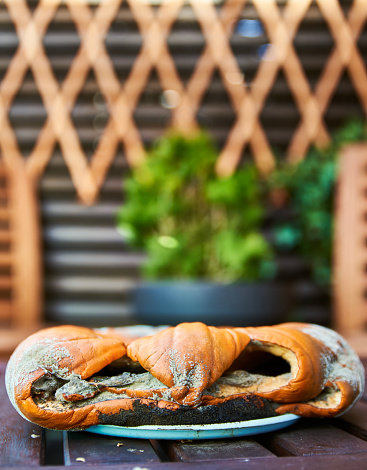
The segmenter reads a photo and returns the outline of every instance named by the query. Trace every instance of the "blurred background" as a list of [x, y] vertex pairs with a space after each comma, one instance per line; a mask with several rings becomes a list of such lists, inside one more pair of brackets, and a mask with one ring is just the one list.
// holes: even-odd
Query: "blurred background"
[[[336, 192], [340, 154], [358, 163], [354, 175], [366, 173], [364, 160], [365, 120], [367, 109], [367, 35], [365, 2], [356, 0], [285, 0], [147, 1], [95, 1], [11, 0], [0, 2], [0, 80], [1, 232], [0, 314], [2, 350], [9, 351], [18, 340], [41, 325], [68, 323], [96, 326], [127, 325], [142, 321], [134, 303], [134, 292], [139, 281], [182, 280], [222, 283], [257, 282], [280, 286], [287, 297], [275, 297], [283, 316], [275, 319], [334, 324], [333, 242]], [[342, 222], [341, 243], [350, 247], [356, 243], [345, 234], [362, 221], [363, 207], [352, 201], [346, 211], [359, 209], [358, 221]], [[217, 259], [201, 254], [191, 259], [196, 247], [180, 236], [186, 232], [203, 247], [213, 246]], [[255, 307], [250, 300], [250, 316], [255, 324], [265, 306]], [[148, 158], [164, 163], [140, 173]], [[191, 225], [204, 220], [215, 223], [199, 229], [202, 238]], [[236, 294], [210, 293], [214, 299], [229, 299]], [[145, 269], [147, 258], [155, 256], [160, 261]], [[231, 306], [240, 318], [242, 299]], [[143, 321], [162, 320], [155, 311]], [[192, 137], [199, 127], [205, 130], [205, 136]], [[363, 288], [359, 285], [354, 297], [364, 297]], [[251, 294], [259, 299], [272, 295], [264, 292]], [[178, 318], [168, 314], [167, 322], [175, 323]], [[357, 147], [345, 151], [346, 145], [359, 143]], [[361, 329], [364, 322], [354, 323], [353, 329]], [[191, 197], [197, 189], [203, 198]], [[214, 320], [225, 325], [228, 318]], [[352, 178], [346, 192], [355, 185]], [[211, 268], [201, 269], [207, 260]], [[362, 276], [363, 264], [356, 266]], [[190, 202], [185, 208], [179, 202]]]

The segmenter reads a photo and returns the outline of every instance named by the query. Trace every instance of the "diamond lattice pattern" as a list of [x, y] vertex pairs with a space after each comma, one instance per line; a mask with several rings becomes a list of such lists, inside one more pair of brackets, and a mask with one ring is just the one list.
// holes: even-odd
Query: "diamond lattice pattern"
[[[217, 162], [217, 172], [222, 175], [230, 174], [235, 170], [246, 146], [250, 148], [254, 160], [264, 174], [275, 167], [275, 158], [260, 118], [264, 106], [279, 73], [283, 74], [298, 110], [300, 120], [290, 140], [287, 155], [289, 161], [297, 161], [303, 158], [311, 144], [323, 145], [329, 141], [329, 132], [324, 118], [343, 73], [348, 73], [364, 112], [367, 115], [367, 71], [357, 44], [366, 22], [367, 4], [366, 0], [354, 0], [346, 15], [338, 0], [314, 0], [333, 37], [333, 47], [315, 86], [310, 85], [293, 42], [299, 28], [313, 0], [289, 0], [281, 9], [276, 0], [252, 0], [252, 6], [266, 34], [269, 43], [250, 85], [244, 80], [228, 80], [228, 77], [241, 77], [243, 74], [230, 44], [230, 37], [246, 6], [246, 0], [228, 0], [214, 4], [205, 0], [165, 0], [158, 7], [145, 0], [126, 0], [142, 38], [142, 44], [127, 78], [121, 83], [105, 44], [105, 37], [116, 17], [123, 2], [119, 0], [106, 0], [93, 7], [84, 1], [66, 0], [40, 0], [32, 10], [26, 0], [3, 0], [18, 36], [19, 44], [1, 81], [0, 94], [0, 149], [5, 165], [17, 160], [25, 164], [28, 172], [36, 180], [41, 177], [52, 156], [55, 146], [59, 146], [77, 192], [84, 203], [91, 204], [95, 201], [120, 144], [124, 147], [126, 157], [131, 166], [138, 165], [144, 159], [144, 148], [141, 135], [134, 119], [134, 113], [151, 74], [156, 72], [162, 91], [179, 96], [178, 105], [171, 108], [171, 124], [186, 133], [198, 127], [197, 113], [214, 75], [219, 75], [236, 115]], [[31, 154], [25, 159], [19, 148], [16, 135], [9, 118], [9, 112], [29, 69], [32, 73], [47, 115]], [[74, 105], [92, 71], [108, 109], [108, 118], [91, 158], [87, 158], [71, 115]], [[189, 4], [205, 38], [205, 45], [188, 80], [182, 81], [167, 43], [169, 35], [183, 8]], [[43, 39], [61, 4], [67, 7], [80, 39], [79, 48], [63, 81], [57, 79], [45, 50]]]

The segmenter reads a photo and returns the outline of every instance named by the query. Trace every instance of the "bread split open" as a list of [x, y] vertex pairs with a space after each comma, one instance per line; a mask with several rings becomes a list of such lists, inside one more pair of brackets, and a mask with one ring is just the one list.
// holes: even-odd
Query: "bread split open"
[[63, 326], [42, 330], [21, 343], [11, 357], [6, 371], [6, 382], [8, 394], [14, 406], [23, 417], [42, 426], [53, 429], [83, 429], [96, 424], [111, 424], [125, 426], [174, 424], [202, 424], [263, 418], [288, 413], [314, 417], [328, 417], [340, 415], [352, 406], [363, 393], [364, 369], [358, 357], [343, 338], [332, 330], [316, 325], [291, 323], [267, 327], [249, 328], [217, 328], [198, 323], [184, 323], [174, 327], [144, 329], [144, 336], [134, 335], [129, 328], [95, 330], [72, 326]]

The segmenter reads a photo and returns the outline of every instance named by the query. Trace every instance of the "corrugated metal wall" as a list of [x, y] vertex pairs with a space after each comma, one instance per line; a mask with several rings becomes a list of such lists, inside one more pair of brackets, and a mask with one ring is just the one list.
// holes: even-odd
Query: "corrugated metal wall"
[[[56, 321], [91, 322], [95, 324], [119, 324], [133, 322], [127, 297], [139, 273], [139, 268], [144, 259], [144, 254], [128, 250], [115, 227], [115, 215], [119, 205], [123, 203], [123, 181], [129, 170], [121, 146], [101, 191], [98, 202], [89, 208], [79, 204], [69, 173], [59, 149], [57, 147], [40, 183], [40, 211], [43, 233], [45, 285], [45, 309], [47, 320]], [[300, 119], [297, 108], [281, 71], [261, 113], [261, 120], [270, 142], [281, 158]], [[293, 42], [310, 82], [313, 87], [333, 47], [332, 37], [316, 5], [312, 5]], [[32, 76], [29, 71], [21, 89], [13, 103], [9, 116], [23, 154], [27, 158], [46, 118], [46, 113]], [[90, 156], [109, 117], [107, 108], [92, 71], [72, 111], [72, 116], [86, 154]], [[119, 78], [124, 81], [142, 44], [140, 34], [127, 4], [123, 3], [106, 37], [105, 42]], [[200, 28], [189, 6], [185, 6], [168, 39], [168, 44], [182, 80], [187, 81], [204, 47], [204, 40]], [[44, 45], [56, 76], [61, 83], [81, 43], [66, 6], [61, 6], [44, 37]], [[280, 259], [280, 277], [291, 280], [296, 293], [299, 318], [312, 321], [325, 319], [328, 313], [327, 298], [307, 279], [307, 271], [300, 261], [291, 257]], [[154, 71], [133, 115], [145, 144], [149, 145], [169, 124], [171, 114]], [[236, 117], [220, 78], [215, 74], [198, 114], [198, 121], [211, 132], [220, 148]], [[251, 82], [268, 42], [266, 35], [261, 29], [254, 37], [243, 37], [237, 27], [230, 41], [247, 83]], [[344, 74], [326, 114], [326, 124], [332, 132], [350, 117], [363, 117], [363, 112], [347, 74]], [[0, 81], [18, 45], [17, 36], [5, 6], [0, 3]], [[365, 29], [358, 43], [361, 53], [367, 59], [367, 32]], [[243, 11], [242, 18], [257, 18], [250, 1]], [[347, 11], [352, 1], [343, 1], [343, 5]], [[315, 318], [310, 317], [310, 304]], [[29, 3], [33, 9], [37, 1]], [[244, 159], [252, 157], [245, 154]]]

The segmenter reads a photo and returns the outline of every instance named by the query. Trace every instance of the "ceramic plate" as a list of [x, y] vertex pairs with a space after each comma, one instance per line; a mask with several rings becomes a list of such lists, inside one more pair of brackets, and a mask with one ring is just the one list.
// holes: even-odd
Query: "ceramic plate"
[[214, 424], [192, 425], [178, 425], [154, 426], [150, 425], [134, 427], [122, 427], [110, 425], [101, 425], [93, 426], [87, 429], [88, 432], [119, 437], [131, 438], [154, 439], [210, 439], [227, 438], [253, 435], [278, 430], [287, 427], [300, 418], [292, 414], [287, 414], [279, 416], [248, 421]]

